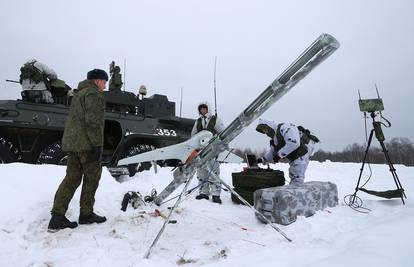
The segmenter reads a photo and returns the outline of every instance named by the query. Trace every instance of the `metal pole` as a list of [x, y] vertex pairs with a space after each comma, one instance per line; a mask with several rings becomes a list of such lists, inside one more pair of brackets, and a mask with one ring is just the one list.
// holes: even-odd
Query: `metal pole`
[[219, 177], [213, 173], [212, 172], [213, 177], [219, 181], [232, 193], [238, 197], [240, 201], [241, 201], [247, 206], [253, 210], [254, 210], [256, 214], [257, 214], [267, 223], [275, 230], [280, 234], [287, 240], [292, 243], [292, 239], [291, 239], [281, 230], [276, 226], [266, 217], [259, 211], [242, 197], [226, 183]]
[[180, 97], [180, 119], [182, 116], [182, 101], [183, 93], [183, 89], [181, 86]]
[[126, 84], [126, 58], [124, 58], [124, 79], [123, 88], [125, 92]]
[[148, 259], [152, 251], [152, 250], [157, 243], [162, 234], [166, 227], [166, 226], [168, 223], [172, 214], [177, 207], [180, 202], [183, 195], [186, 192], [189, 185], [191, 181], [194, 176], [194, 172], [193, 175], [190, 177], [188, 179], [183, 189], [173, 207], [171, 208], [169, 213], [167, 217], [164, 222], [163, 226], [162, 227], [155, 238], [145, 255], [144, 258]]
[[215, 110], [215, 114], [217, 117], [217, 107], [216, 92], [216, 68], [217, 60], [217, 56], [215, 56], [214, 72], [214, 94]]
[[365, 152], [363, 162], [361, 167], [359, 176], [357, 184], [355, 190], [354, 194], [351, 196], [353, 196], [351, 200], [350, 198], [350, 204], [354, 204], [355, 203], [356, 195], [359, 189], [359, 186], [361, 178], [364, 168], [369, 151], [369, 150], [372, 140], [374, 132], [374, 129], [372, 129], [370, 133], [370, 134]]

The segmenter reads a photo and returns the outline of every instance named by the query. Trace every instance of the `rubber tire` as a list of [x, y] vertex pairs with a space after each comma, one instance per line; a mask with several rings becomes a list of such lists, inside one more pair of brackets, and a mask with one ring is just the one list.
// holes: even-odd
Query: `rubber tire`
[[285, 180], [283, 171], [275, 170], [259, 169], [258, 171], [254, 170], [249, 170], [244, 172], [232, 173], [232, 182], [234, 187], [239, 188], [246, 188], [247, 190], [267, 188], [272, 187], [281, 186], [285, 184]]
[[[244, 188], [234, 188], [234, 190], [250, 204], [253, 206], [254, 204], [254, 197], [253, 195], [255, 190], [251, 191], [252, 190], [247, 190]], [[240, 204], [244, 205], [244, 204], [236, 195], [232, 194], [231, 193], [231, 198], [232, 202], [236, 204]]]
[[[150, 151], [156, 149], [155, 146], [148, 144], [134, 144], [129, 146], [129, 147], [124, 154], [124, 158], [133, 156]], [[129, 174], [130, 177], [135, 176], [136, 172], [140, 172], [145, 170], [149, 170], [151, 167], [151, 163], [147, 162], [141, 164], [139, 168], [137, 169], [138, 164], [130, 164], [127, 166]]]
[[17, 161], [19, 157], [19, 153], [17, 148], [10, 142], [5, 139], [0, 137], [0, 164], [5, 163], [10, 163], [15, 162]]
[[67, 153], [62, 150], [62, 146], [60, 141], [58, 141], [46, 146], [40, 153], [37, 160], [37, 164], [44, 164], [63, 165], [67, 165]]

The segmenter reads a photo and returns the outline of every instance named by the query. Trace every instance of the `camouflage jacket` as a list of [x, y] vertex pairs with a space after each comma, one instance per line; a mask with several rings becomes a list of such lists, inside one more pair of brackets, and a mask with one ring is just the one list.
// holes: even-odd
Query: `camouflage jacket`
[[95, 146], [103, 146], [104, 116], [105, 104], [103, 95], [92, 81], [86, 80], [79, 83], [78, 90], [72, 100], [69, 113], [66, 122], [62, 141], [63, 151], [68, 152], [77, 152], [90, 150]]

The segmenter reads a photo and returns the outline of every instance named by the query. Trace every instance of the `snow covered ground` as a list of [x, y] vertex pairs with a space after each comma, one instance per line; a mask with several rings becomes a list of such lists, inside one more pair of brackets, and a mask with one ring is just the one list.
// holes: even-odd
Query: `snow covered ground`
[[[250, 208], [233, 204], [227, 191], [222, 194], [223, 206], [204, 200], [196, 201], [193, 194], [182, 203], [173, 217], [178, 223], [168, 225], [150, 259], [144, 260], [143, 256], [163, 223], [162, 217], [152, 217], [148, 215], [155, 207], [145, 207], [135, 210], [129, 207], [126, 213], [119, 211], [123, 195], [129, 190], [138, 191], [147, 196], [153, 187], [160, 191], [171, 179], [170, 168], [159, 169], [158, 175], [150, 171], [136, 175], [134, 179], [121, 184], [116, 182], [105, 168], [96, 197], [95, 211], [109, 219], [106, 223], [99, 225], [83, 225], [73, 230], [63, 230], [53, 234], [46, 231], [54, 194], [65, 173], [65, 167], [53, 166], [38, 166], [23, 164], [0, 164], [0, 266], [175, 266], [179, 265], [192, 266], [351, 266], [413, 266], [414, 258], [411, 245], [414, 239], [414, 205], [411, 194], [414, 190], [414, 168], [396, 165], [397, 172], [408, 197], [405, 207], [399, 199], [385, 200], [362, 193], [358, 194], [364, 201], [364, 206], [373, 210], [368, 214], [357, 213], [342, 203], [343, 196], [353, 192], [361, 164], [323, 162], [311, 162], [307, 174], [307, 181], [314, 180], [331, 181], [338, 185], [340, 202], [339, 206], [321, 211], [308, 218], [300, 217], [290, 226], [278, 226], [294, 241], [289, 243], [269, 226], [258, 222]], [[372, 165], [373, 175], [367, 189], [395, 189], [393, 181], [386, 165]], [[231, 184], [231, 173], [242, 170], [243, 165], [222, 165], [222, 177]], [[76, 221], [79, 214], [79, 191], [71, 202], [67, 216]], [[168, 213], [167, 207], [172, 205], [173, 201], [161, 206], [161, 211]], [[288, 164], [277, 164], [278, 168], [286, 172]]]

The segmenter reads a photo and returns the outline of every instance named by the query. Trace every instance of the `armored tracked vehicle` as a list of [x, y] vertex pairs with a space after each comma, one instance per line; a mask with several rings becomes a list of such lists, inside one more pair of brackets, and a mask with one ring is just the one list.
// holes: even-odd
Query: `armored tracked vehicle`
[[[157, 148], [182, 142], [189, 138], [194, 120], [175, 116], [175, 103], [168, 100], [167, 96], [155, 94], [150, 97], [146, 97], [122, 90], [112, 90], [103, 92], [106, 104], [103, 155], [103, 163], [115, 178], [128, 173], [131, 177], [138, 171], [149, 169], [152, 165], [135, 165], [116, 167], [118, 160], [122, 158], [131, 156]], [[0, 100], [0, 163], [21, 162], [35, 164], [52, 164], [65, 165], [67, 161], [67, 155], [61, 150], [61, 144], [66, 118], [68, 114], [72, 96], [67, 95], [61, 96], [53, 96], [54, 104], [42, 103], [22, 90], [22, 100]], [[174, 167], [179, 162], [171, 161], [157, 163]]]

